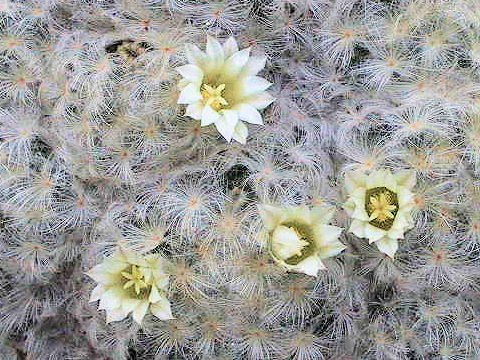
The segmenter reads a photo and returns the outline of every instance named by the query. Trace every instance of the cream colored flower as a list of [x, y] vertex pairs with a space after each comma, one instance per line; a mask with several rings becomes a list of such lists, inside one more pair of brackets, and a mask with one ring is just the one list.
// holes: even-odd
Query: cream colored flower
[[194, 45], [187, 45], [186, 53], [189, 64], [181, 66], [176, 69], [183, 77], [179, 84], [181, 92], [177, 103], [187, 105], [185, 115], [201, 121], [201, 126], [214, 124], [222, 136], [229, 142], [233, 139], [244, 144], [248, 134], [248, 129], [244, 122], [255, 124], [264, 124], [259, 110], [263, 109], [275, 100], [265, 91], [272, 84], [257, 75], [265, 67], [266, 57], [250, 57], [250, 48], [238, 51], [238, 46], [234, 38], [230, 37], [222, 46], [214, 37], [207, 36], [206, 54]]
[[140, 324], [145, 314], [149, 311], [158, 318], [162, 320], [172, 319], [171, 306], [165, 295], [168, 287], [169, 276], [165, 271], [166, 261], [157, 254], [142, 255], [137, 252], [121, 249], [86, 273], [99, 284], [92, 291], [90, 301], [100, 300], [99, 309], [106, 309], [107, 323], [124, 319], [131, 312], [135, 321]]
[[388, 170], [374, 170], [367, 175], [364, 171], [346, 172], [345, 183], [349, 198], [343, 207], [353, 219], [349, 231], [359, 237], [368, 238], [370, 243], [375, 243], [380, 251], [393, 258], [398, 248], [398, 239], [403, 239], [405, 231], [413, 227], [413, 221], [411, 217], [411, 212], [414, 206], [413, 199], [414, 195], [411, 191], [416, 182], [415, 171], [403, 171], [393, 174]]
[[315, 277], [320, 269], [326, 269], [321, 260], [338, 254], [346, 248], [338, 239], [343, 229], [338, 227], [327, 224], [333, 216], [334, 208], [329, 206], [318, 206], [311, 209], [305, 206], [289, 207], [280, 208], [268, 205], [259, 206], [259, 211], [264, 223], [267, 234], [267, 244], [269, 251], [276, 262], [290, 271], [301, 272]]

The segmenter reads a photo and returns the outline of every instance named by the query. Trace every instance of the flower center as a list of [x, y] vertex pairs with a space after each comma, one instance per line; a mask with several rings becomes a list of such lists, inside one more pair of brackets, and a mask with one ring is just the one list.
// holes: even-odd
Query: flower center
[[368, 215], [370, 224], [384, 230], [389, 230], [392, 226], [396, 215], [398, 211], [398, 198], [396, 194], [385, 187], [375, 187], [366, 191], [365, 208]]
[[144, 280], [144, 276], [141, 272], [136, 265], [132, 265], [131, 270], [131, 272], [121, 272], [122, 276], [127, 279], [123, 287], [125, 289], [132, 287], [134, 288], [136, 295], [140, 295], [141, 290], [148, 287], [148, 286]]
[[272, 250], [276, 256], [280, 258], [286, 263], [290, 265], [296, 265], [308, 257], [312, 255], [315, 250], [315, 246], [313, 238], [313, 234], [309, 226], [295, 222], [287, 222], [280, 225], [281, 226], [288, 229], [295, 237], [294, 241], [289, 241], [289, 251], [284, 253], [282, 257], [283, 249], [278, 249], [278, 244], [272, 244]]
[[211, 86], [207, 84], [202, 84], [201, 94], [203, 98], [203, 103], [209, 106], [217, 112], [222, 109], [229, 104], [222, 95], [222, 93], [225, 88], [226, 84], [219, 84], [216, 88]]

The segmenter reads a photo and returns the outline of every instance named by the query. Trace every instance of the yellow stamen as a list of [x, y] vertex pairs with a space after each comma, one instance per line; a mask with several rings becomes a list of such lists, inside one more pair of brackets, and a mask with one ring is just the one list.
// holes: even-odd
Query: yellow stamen
[[228, 105], [228, 103], [222, 95], [222, 91], [225, 89], [226, 84], [220, 84], [215, 88], [207, 84], [203, 84], [201, 92], [203, 99], [204, 104], [209, 106], [216, 111], [220, 110], [224, 107]]
[[393, 211], [397, 210], [397, 206], [393, 204], [393, 200], [391, 195], [387, 192], [383, 192], [375, 196], [371, 196], [370, 199], [369, 210], [370, 208], [371, 214], [369, 220], [371, 221], [376, 219], [382, 222], [388, 219], [394, 219]]
[[144, 276], [143, 275], [138, 269], [135, 265], [132, 265], [131, 273], [125, 272], [121, 272], [122, 276], [129, 280], [125, 283], [123, 287], [124, 289], [128, 289], [129, 287], [134, 286], [136, 294], [139, 295], [142, 288], [146, 288], [147, 284], [143, 281]]

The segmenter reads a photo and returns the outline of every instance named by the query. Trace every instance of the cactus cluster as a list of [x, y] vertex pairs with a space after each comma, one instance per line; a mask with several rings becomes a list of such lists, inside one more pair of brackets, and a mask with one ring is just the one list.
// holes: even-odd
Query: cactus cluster
[[0, 360], [443, 360], [480, 360], [480, 1], [471, 0], [0, 0]]

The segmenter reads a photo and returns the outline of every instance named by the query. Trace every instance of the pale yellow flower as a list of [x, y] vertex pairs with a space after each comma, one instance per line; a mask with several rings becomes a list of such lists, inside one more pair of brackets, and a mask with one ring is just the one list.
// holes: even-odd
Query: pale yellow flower
[[349, 231], [360, 237], [369, 239], [370, 243], [375, 243], [380, 251], [393, 258], [398, 248], [398, 239], [403, 239], [405, 231], [413, 227], [411, 213], [414, 206], [412, 189], [416, 182], [415, 173], [411, 171], [403, 171], [393, 174], [388, 170], [375, 170], [368, 174], [363, 171], [357, 171], [347, 172], [345, 179], [346, 188], [349, 195], [344, 207], [352, 219]]
[[343, 229], [329, 224], [334, 212], [334, 208], [329, 206], [318, 206], [311, 209], [305, 206], [287, 207], [276, 207], [269, 205], [259, 206], [259, 211], [264, 223], [267, 239], [267, 246], [275, 262], [290, 271], [299, 272], [312, 276], [316, 276], [319, 270], [326, 268], [321, 260], [336, 255], [346, 248], [338, 239]]
[[179, 84], [181, 91], [177, 103], [187, 105], [185, 115], [201, 121], [201, 126], [215, 125], [220, 134], [229, 142], [233, 139], [244, 144], [248, 134], [246, 123], [262, 125], [263, 121], [259, 110], [264, 109], [274, 100], [265, 90], [271, 86], [269, 82], [256, 75], [264, 68], [266, 60], [265, 56], [250, 56], [250, 48], [239, 50], [235, 40], [232, 36], [222, 45], [214, 38], [209, 36], [207, 39], [206, 52], [201, 51], [196, 45], [187, 45], [186, 52], [189, 63], [176, 69], [183, 77]]
[[169, 276], [165, 270], [167, 262], [157, 254], [142, 255], [134, 251], [119, 249], [115, 254], [107, 258], [100, 264], [92, 268], [87, 274], [98, 283], [92, 292], [90, 301], [100, 300], [99, 309], [106, 309], [107, 322], [123, 320], [131, 312], [135, 321], [140, 324], [143, 318], [148, 311], [161, 320], [173, 319], [170, 303], [165, 296], [168, 288]]

